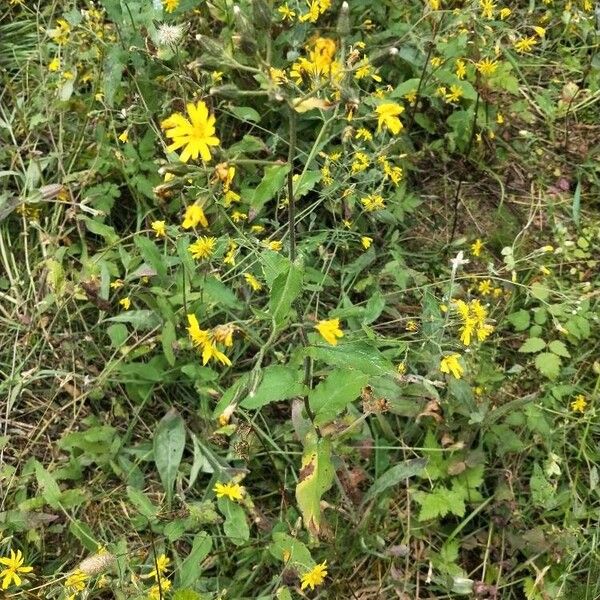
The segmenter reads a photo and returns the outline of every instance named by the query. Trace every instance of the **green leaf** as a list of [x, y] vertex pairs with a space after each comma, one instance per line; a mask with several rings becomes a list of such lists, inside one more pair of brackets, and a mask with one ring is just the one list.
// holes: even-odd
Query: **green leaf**
[[535, 363], [536, 368], [545, 376], [552, 380], [556, 379], [560, 373], [561, 359], [555, 354], [547, 352], [538, 354], [536, 358]]
[[153, 449], [154, 459], [162, 484], [167, 496], [167, 503], [170, 504], [177, 473], [183, 454], [186, 436], [184, 420], [175, 408], [171, 408], [159, 423], [155, 432], [153, 444]]
[[507, 319], [512, 326], [514, 327], [515, 331], [524, 331], [529, 327], [530, 323], [530, 315], [528, 311], [523, 309], [517, 311], [508, 315]]
[[50, 506], [55, 509], [60, 508], [61, 504], [60, 500], [61, 492], [59, 485], [51, 474], [44, 468], [42, 464], [35, 460], [35, 472], [37, 483], [44, 501]]
[[254, 395], [246, 397], [240, 404], [243, 408], [250, 409], [257, 409], [270, 403], [287, 399], [306, 394], [306, 387], [301, 383], [303, 376], [303, 371], [288, 366], [278, 365], [273, 365], [264, 369], [261, 381], [256, 390]]
[[172, 594], [172, 600], [203, 600], [203, 597], [197, 592], [191, 589], [179, 589]]
[[539, 352], [546, 347], [546, 342], [540, 338], [535, 337], [531, 337], [526, 340], [519, 349], [518, 351], [522, 353], [534, 353]]
[[267, 201], [272, 199], [278, 192], [284, 188], [287, 173], [289, 172], [289, 164], [282, 165], [274, 165], [266, 167], [263, 178], [255, 190], [250, 201], [251, 207], [255, 212], [259, 212]]
[[252, 122], [256, 123], [260, 122], [261, 118], [260, 114], [253, 108], [244, 106], [244, 107], [229, 106], [229, 111], [235, 115], [239, 120], [247, 122]]
[[359, 371], [350, 371], [346, 369], [336, 369], [329, 374], [326, 379], [317, 385], [309, 394], [309, 404], [315, 415], [315, 425], [322, 425], [333, 420], [347, 405], [355, 400], [360, 394], [362, 389], [367, 383], [369, 376]]
[[250, 533], [245, 512], [241, 506], [227, 498], [223, 497], [218, 499], [217, 505], [225, 520], [223, 524], [223, 528], [226, 536], [236, 545], [243, 545], [249, 538]]
[[[103, 91], [104, 99], [108, 107], [112, 108], [115, 95], [121, 80], [128, 54], [126, 50], [121, 48], [119, 44], [114, 44], [109, 50], [105, 61], [104, 70], [104, 74], [101, 79]], [[120, 19], [115, 22], [121, 22]]]
[[533, 297], [544, 302], [548, 300], [550, 293], [548, 288], [542, 284], [538, 282], [534, 282], [531, 287], [530, 290]]
[[211, 551], [212, 547], [212, 538], [207, 532], [199, 532], [194, 538], [191, 551], [183, 561], [179, 570], [179, 585], [183, 587], [193, 586], [202, 574], [201, 569], [201, 564]]
[[546, 508], [551, 508], [555, 502], [555, 491], [552, 485], [546, 478], [542, 468], [539, 464], [535, 463], [533, 468], [533, 472], [530, 481], [531, 501], [534, 505]]
[[292, 263], [288, 262], [287, 269], [276, 277], [272, 284], [269, 306], [269, 311], [273, 319], [275, 327], [279, 328], [284, 324], [290, 313], [292, 305], [302, 288], [303, 272], [303, 267], [300, 261]]
[[137, 235], [134, 239], [134, 243], [138, 248], [144, 260], [153, 268], [160, 278], [166, 278], [167, 272], [167, 268], [163, 256], [154, 241], [143, 235]]
[[176, 362], [175, 353], [174, 355], [173, 347], [176, 340], [176, 333], [174, 325], [171, 321], [167, 321], [164, 325], [161, 335], [161, 341], [164, 355], [170, 365], [174, 366]]
[[423, 458], [418, 458], [405, 461], [395, 465], [389, 469], [374, 482], [363, 498], [363, 504], [380, 495], [388, 488], [395, 486], [409, 478], [421, 473], [427, 463], [427, 459]]
[[316, 565], [311, 555], [309, 550], [303, 542], [283, 532], [274, 532], [272, 536], [273, 541], [269, 546], [269, 550], [273, 557], [283, 562], [288, 566], [297, 570], [305, 571], [310, 569]]
[[321, 175], [320, 171], [307, 171], [299, 178], [295, 181], [293, 185], [294, 191], [294, 196], [297, 200], [313, 189], [317, 183], [321, 180]]
[[424, 521], [443, 517], [450, 513], [460, 517], [464, 516], [466, 509], [463, 496], [460, 491], [454, 490], [450, 490], [443, 486], [437, 486], [433, 492], [429, 493], [419, 491], [414, 493], [415, 500], [422, 506], [418, 517], [419, 521]]
[[578, 180], [576, 188], [574, 193], [572, 205], [572, 215], [574, 224], [578, 228], [580, 224], [581, 193], [582, 189], [581, 180]]
[[83, 220], [87, 230], [96, 235], [103, 237], [107, 244], [116, 244], [120, 239], [114, 228], [98, 221], [82, 215], [79, 219]]
[[150, 521], [154, 521], [158, 513], [158, 509], [143, 492], [135, 488], [128, 486], [126, 490], [127, 495], [132, 505], [136, 510]]
[[310, 346], [303, 350], [303, 354], [307, 354], [316, 360], [320, 360], [329, 365], [339, 367], [352, 369], [360, 371], [366, 374], [375, 376], [389, 374], [395, 372], [394, 367], [391, 362], [386, 359], [377, 348], [364, 341], [357, 342], [347, 342], [334, 346]]
[[334, 470], [331, 458], [331, 442], [326, 438], [316, 439], [314, 435], [307, 441], [299, 475], [299, 481], [296, 487], [296, 497], [303, 519], [305, 527], [314, 534], [318, 534], [320, 527], [321, 515], [320, 502], [323, 495], [332, 485], [334, 476]]
[[566, 346], [563, 342], [558, 340], [555, 340], [549, 343], [548, 348], [551, 352], [561, 357], [570, 358], [570, 354]]
[[128, 310], [105, 320], [112, 322], [119, 323], [128, 323], [138, 330], [148, 330], [158, 326], [160, 323], [159, 317], [151, 310]]
[[118, 348], [122, 346], [126, 341], [128, 337], [128, 332], [127, 328], [124, 324], [120, 323], [116, 323], [109, 326], [106, 331], [111, 341], [111, 343], [114, 348]]

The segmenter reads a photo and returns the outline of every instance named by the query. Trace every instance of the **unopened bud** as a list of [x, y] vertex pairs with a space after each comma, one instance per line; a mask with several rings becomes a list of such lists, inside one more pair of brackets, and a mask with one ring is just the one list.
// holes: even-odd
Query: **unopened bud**
[[338, 19], [337, 28], [337, 32], [340, 37], [345, 37], [349, 35], [351, 30], [350, 26], [349, 7], [348, 2], [344, 1], [341, 7]]

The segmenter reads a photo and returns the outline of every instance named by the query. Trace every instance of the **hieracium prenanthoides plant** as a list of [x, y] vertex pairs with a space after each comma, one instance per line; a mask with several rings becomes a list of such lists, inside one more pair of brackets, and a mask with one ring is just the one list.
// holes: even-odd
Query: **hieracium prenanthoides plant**
[[[375, 531], [389, 517], [412, 524], [417, 539], [447, 516], [478, 518], [491, 498], [484, 484], [484, 442], [493, 448], [520, 442], [511, 427], [541, 427], [542, 415], [520, 397], [497, 411], [489, 398], [505, 379], [501, 340], [528, 330], [529, 338], [518, 349], [545, 380], [556, 381], [571, 348], [590, 336], [589, 300], [553, 293], [544, 281], [561, 246], [544, 239], [529, 247], [487, 239], [483, 229], [465, 233], [458, 222], [460, 181], [450, 181], [452, 202], [442, 205], [452, 231], [438, 267], [425, 274], [409, 260], [403, 223], [421, 204], [418, 181], [455, 163], [490, 161], [516, 113], [530, 109], [533, 91], [523, 87], [520, 70], [566, 37], [584, 42], [594, 35], [593, 2], [531, 1], [528, 7], [491, 0], [417, 2], [221, 0], [106, 0], [58, 3], [42, 15], [37, 72], [47, 94], [35, 100], [32, 118], [37, 127], [57, 127], [65, 158], [50, 152], [34, 162], [17, 188], [31, 200], [17, 209], [34, 230], [48, 208], [31, 192], [40, 187], [63, 225], [64, 239], [45, 241], [48, 294], [40, 305], [46, 322], [73, 305], [91, 326], [79, 336], [101, 335], [105, 358], [85, 396], [91, 403], [110, 399], [115, 418], [126, 419], [122, 430], [91, 416], [57, 443], [69, 459], [58, 473], [31, 459], [23, 476], [37, 482], [40, 497], [21, 497], [21, 509], [49, 506], [91, 555], [75, 566], [59, 552], [50, 566], [35, 563], [41, 549], [39, 533], [0, 539], [0, 586], [10, 594], [54, 598], [286, 598], [331, 592], [331, 597], [351, 597], [335, 574], [350, 558], [388, 556], [407, 556], [401, 526], [391, 551]], [[428, 581], [447, 592], [471, 594], [475, 584], [458, 560], [457, 529], [429, 555]], [[96, 516], [85, 521], [76, 510], [92, 501], [85, 489], [63, 486], [91, 466], [121, 481], [117, 499], [98, 500]], [[560, 501], [552, 470], [540, 468], [533, 474], [546, 509]], [[577, 384], [564, 384], [555, 400], [583, 414], [590, 400]], [[107, 533], [115, 511], [125, 511], [130, 524], [111, 538]], [[374, 482], [356, 502], [364, 465], [371, 461]], [[484, 572], [480, 585], [492, 585], [502, 573], [501, 561]], [[10, 0], [15, 15], [32, 10], [30, 3]], [[510, 482], [503, 484], [503, 503], [512, 505]], [[555, 111], [567, 113], [568, 97]], [[407, 450], [391, 455], [385, 445]], [[423, 231], [422, 247], [434, 235]]]

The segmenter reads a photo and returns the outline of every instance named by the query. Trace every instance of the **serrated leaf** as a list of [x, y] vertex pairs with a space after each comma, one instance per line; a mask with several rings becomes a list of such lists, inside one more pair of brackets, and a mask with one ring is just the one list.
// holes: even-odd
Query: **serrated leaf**
[[522, 353], [534, 353], [539, 352], [546, 347], [546, 343], [543, 339], [535, 337], [531, 337], [526, 340], [521, 346], [518, 351]]
[[570, 354], [566, 346], [562, 341], [558, 340], [554, 340], [548, 344], [548, 349], [553, 353], [561, 357], [570, 358]]
[[283, 562], [288, 566], [297, 570], [305, 571], [314, 567], [315, 563], [311, 556], [310, 552], [304, 543], [297, 539], [283, 532], [274, 532], [272, 536], [273, 541], [269, 546], [269, 550], [273, 557]]
[[539, 300], [543, 301], [547, 301], [549, 297], [550, 293], [549, 289], [544, 285], [538, 282], [534, 282], [530, 289], [532, 296]]
[[60, 508], [61, 502], [60, 503], [61, 491], [59, 485], [51, 474], [44, 468], [42, 464], [35, 460], [35, 472], [37, 483], [44, 501], [51, 507], [56, 509]]
[[167, 272], [167, 268], [163, 256], [154, 241], [142, 235], [137, 235], [134, 239], [134, 243], [138, 248], [142, 257], [155, 271], [162, 279], [166, 278]]
[[282, 365], [273, 365], [264, 369], [261, 381], [256, 390], [253, 396], [247, 396], [240, 404], [243, 408], [250, 409], [257, 409], [270, 403], [304, 395], [306, 391], [306, 386], [302, 383], [303, 371], [290, 367]]
[[345, 407], [359, 396], [363, 387], [367, 384], [369, 376], [359, 371], [350, 371], [346, 369], [336, 369], [329, 374], [326, 379], [317, 385], [309, 394], [309, 404], [315, 415], [315, 425], [322, 425], [333, 420]]
[[183, 561], [179, 570], [179, 585], [183, 587], [193, 586], [200, 577], [202, 573], [201, 568], [201, 564], [211, 551], [212, 547], [212, 538], [207, 532], [199, 532], [194, 538], [190, 552]]
[[320, 181], [322, 176], [320, 171], [311, 170], [304, 173], [298, 180], [294, 181], [293, 187], [294, 191], [294, 196], [297, 200], [302, 197], [307, 193], [313, 189], [316, 184]]
[[536, 368], [545, 376], [552, 380], [556, 379], [560, 373], [561, 361], [560, 357], [550, 352], [539, 353], [536, 358], [535, 363]]
[[555, 491], [552, 485], [548, 481], [545, 476], [542, 467], [535, 462], [530, 480], [531, 501], [535, 505], [546, 508], [550, 508], [554, 503], [555, 495]]
[[250, 533], [245, 512], [241, 506], [232, 501], [224, 497], [218, 499], [217, 505], [225, 520], [223, 524], [223, 529], [227, 537], [236, 545], [242, 545], [248, 541]]
[[251, 207], [255, 212], [260, 211], [266, 202], [272, 199], [284, 186], [289, 168], [287, 163], [282, 165], [274, 165], [266, 167], [263, 178], [255, 190], [250, 201]]
[[421, 473], [427, 464], [427, 459], [423, 458], [418, 458], [405, 461], [396, 465], [389, 469], [374, 482], [364, 497], [363, 503], [367, 502], [383, 493], [387, 489], [394, 486], [407, 479]]
[[293, 302], [299, 294], [302, 288], [303, 272], [303, 265], [298, 261], [293, 263], [288, 262], [287, 269], [278, 275], [273, 282], [269, 304], [269, 311], [274, 323], [275, 328], [280, 328], [286, 321], [289, 316]]
[[299, 475], [299, 481], [296, 487], [296, 497], [303, 519], [305, 527], [314, 534], [318, 534], [320, 527], [321, 515], [320, 502], [323, 495], [333, 484], [334, 470], [331, 458], [331, 441], [325, 438], [312, 439], [307, 441]]
[[515, 331], [524, 331], [529, 327], [530, 323], [530, 315], [528, 311], [523, 309], [517, 311], [508, 315], [507, 319], [512, 326], [514, 327]]
[[357, 370], [373, 376], [389, 374], [395, 372], [394, 367], [391, 362], [384, 357], [378, 349], [366, 342], [361, 341], [359, 342], [346, 342], [337, 346], [310, 346], [303, 350], [303, 354], [307, 354], [313, 358], [324, 362], [329, 365], [339, 367]]
[[161, 481], [167, 497], [167, 503], [170, 504], [177, 473], [183, 454], [186, 436], [184, 420], [176, 409], [171, 408], [159, 423], [156, 429], [153, 442], [153, 451], [154, 459]]
[[136, 510], [150, 521], [154, 521], [158, 513], [158, 509], [143, 492], [135, 488], [128, 486], [126, 490], [127, 495], [132, 505]]

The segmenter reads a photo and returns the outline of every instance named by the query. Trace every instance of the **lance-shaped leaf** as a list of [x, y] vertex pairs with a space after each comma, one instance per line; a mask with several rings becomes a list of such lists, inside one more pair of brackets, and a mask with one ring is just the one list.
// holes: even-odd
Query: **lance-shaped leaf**
[[284, 324], [290, 313], [292, 304], [300, 292], [302, 287], [303, 273], [304, 273], [302, 264], [298, 261], [293, 263], [288, 262], [285, 269], [277, 276], [273, 282], [269, 306], [269, 310], [276, 328], [280, 328]]
[[154, 460], [160, 477], [167, 496], [167, 502], [170, 504], [177, 473], [183, 454], [186, 436], [184, 420], [178, 412], [172, 408], [167, 413], [159, 423], [155, 433], [153, 446]]
[[329, 490], [333, 483], [334, 471], [331, 459], [331, 442], [326, 438], [317, 439], [311, 435], [307, 440], [301, 466], [298, 483], [296, 487], [296, 498], [306, 527], [312, 534], [318, 534], [320, 527], [321, 516], [320, 501], [324, 493]]

